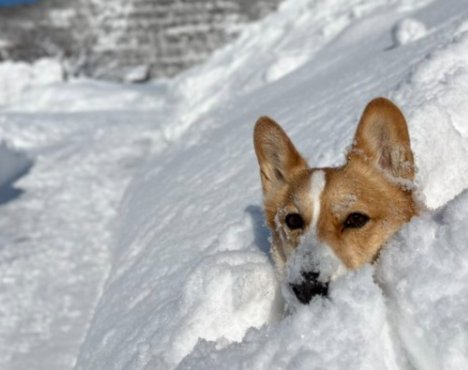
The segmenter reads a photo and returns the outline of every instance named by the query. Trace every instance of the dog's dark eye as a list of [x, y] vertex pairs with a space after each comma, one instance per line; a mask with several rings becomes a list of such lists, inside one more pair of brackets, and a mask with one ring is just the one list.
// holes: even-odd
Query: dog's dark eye
[[360, 228], [364, 226], [369, 220], [371, 218], [365, 214], [357, 212], [355, 212], [348, 215], [344, 223], [344, 228]]
[[285, 221], [286, 225], [292, 230], [299, 229], [304, 227], [304, 221], [300, 214], [295, 213], [291, 213], [286, 216]]

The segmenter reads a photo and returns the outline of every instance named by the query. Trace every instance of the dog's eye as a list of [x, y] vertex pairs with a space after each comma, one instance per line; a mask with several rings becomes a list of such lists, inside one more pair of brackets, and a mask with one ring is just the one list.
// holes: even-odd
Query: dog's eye
[[364, 226], [369, 220], [371, 218], [365, 214], [357, 212], [356, 212], [349, 214], [344, 223], [344, 228], [360, 228]]
[[300, 214], [294, 213], [290, 213], [292, 214], [288, 214], [285, 219], [285, 222], [289, 229], [293, 230], [303, 228], [304, 226], [304, 221]]

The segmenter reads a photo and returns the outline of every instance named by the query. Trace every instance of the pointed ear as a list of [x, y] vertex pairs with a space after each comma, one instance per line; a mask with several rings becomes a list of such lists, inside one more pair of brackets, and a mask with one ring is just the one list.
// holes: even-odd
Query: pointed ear
[[348, 161], [357, 156], [362, 158], [381, 169], [394, 178], [404, 179], [412, 181], [414, 178], [414, 162], [407, 125], [404, 116], [397, 106], [389, 100], [384, 98], [377, 98], [368, 103], [361, 117], [355, 136], [354, 143], [352, 149], [348, 155]]
[[256, 154], [260, 168], [262, 187], [264, 195], [268, 193], [278, 185], [285, 183], [291, 178], [293, 174], [299, 170], [308, 168], [307, 162], [303, 158], [296, 149], [284, 130], [274, 121], [268, 117], [260, 117], [256, 123], [254, 131], [254, 145]]

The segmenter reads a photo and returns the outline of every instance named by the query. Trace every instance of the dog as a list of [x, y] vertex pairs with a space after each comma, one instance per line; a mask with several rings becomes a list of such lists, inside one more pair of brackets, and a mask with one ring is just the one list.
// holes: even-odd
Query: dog
[[[267, 116], [258, 118], [254, 131], [254, 146], [260, 170], [266, 222], [272, 234], [271, 251], [275, 266], [282, 279], [287, 279], [290, 287], [299, 301], [306, 304], [316, 295], [326, 295], [329, 283], [348, 271], [376, 260], [382, 247], [388, 239], [417, 213], [418, 207], [413, 198], [414, 162], [406, 120], [398, 107], [388, 99], [376, 98], [368, 103], [361, 116], [351, 148], [347, 152], [345, 165], [334, 168], [311, 168], [279, 124]], [[284, 277], [289, 264], [295, 265], [296, 277]]]

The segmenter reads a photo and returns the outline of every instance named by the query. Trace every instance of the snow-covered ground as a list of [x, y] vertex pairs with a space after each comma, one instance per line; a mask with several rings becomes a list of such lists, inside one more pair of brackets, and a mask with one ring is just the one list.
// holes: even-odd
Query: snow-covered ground
[[[30, 86], [8, 100], [0, 113], [0, 153], [11, 169], [0, 172], [1, 184], [20, 189], [0, 206], [0, 368], [15, 369], [327, 369], [468, 369], [468, 192], [468, 54], [468, 3], [463, 0], [414, 1], [394, 0], [334, 0], [325, 3], [311, 0], [287, 0], [276, 13], [249, 27], [235, 43], [216, 53], [209, 61], [173, 79], [138, 87], [83, 81], [51, 81]], [[400, 105], [407, 116], [417, 167], [418, 198], [429, 208], [409, 224], [389, 243], [377, 264], [346, 275], [330, 285], [330, 298], [318, 298], [285, 317], [284, 303], [268, 252], [268, 234], [262, 215], [260, 181], [252, 144], [252, 127], [258, 116], [268, 114], [281, 122], [313, 167], [341, 164], [365, 102], [378, 95], [390, 97]]]

